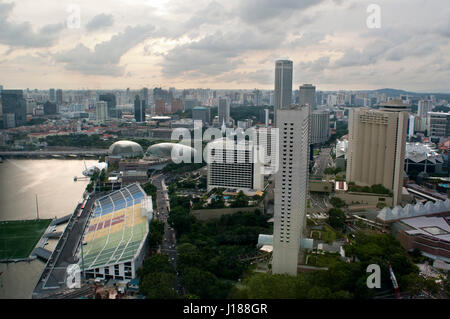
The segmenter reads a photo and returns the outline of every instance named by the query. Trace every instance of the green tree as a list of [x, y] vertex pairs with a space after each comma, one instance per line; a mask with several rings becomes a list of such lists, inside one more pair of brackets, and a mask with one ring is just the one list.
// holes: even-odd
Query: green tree
[[336, 208], [341, 208], [345, 206], [345, 201], [340, 198], [336, 197], [332, 197], [330, 200], [330, 203]]
[[343, 229], [345, 225], [345, 221], [346, 217], [344, 212], [341, 209], [337, 208], [333, 208], [328, 211], [329, 218], [328, 219], [328, 223], [334, 228], [339, 229]]
[[248, 207], [248, 205], [249, 197], [244, 194], [243, 191], [239, 191], [238, 195], [236, 196], [232, 202], [231, 201], [230, 207], [236, 208], [237, 207]]
[[151, 249], [156, 249], [162, 242], [163, 237], [164, 233], [165, 223], [161, 221], [154, 219], [150, 222], [150, 232], [148, 242]]
[[174, 274], [165, 272], [154, 272], [149, 275], [145, 276], [139, 287], [141, 293], [146, 296], [147, 299], [174, 299], [179, 297], [174, 288], [176, 281], [176, 277]]

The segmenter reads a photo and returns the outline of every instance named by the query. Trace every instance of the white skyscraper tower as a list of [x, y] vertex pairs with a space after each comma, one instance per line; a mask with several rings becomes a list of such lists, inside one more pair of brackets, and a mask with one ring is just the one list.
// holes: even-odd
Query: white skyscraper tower
[[229, 124], [230, 118], [230, 105], [227, 100], [228, 99], [222, 98], [219, 99], [218, 111], [218, 115], [219, 123], [221, 126], [224, 122], [226, 126]]
[[309, 117], [310, 107], [306, 106], [292, 105], [287, 108], [278, 110], [277, 123], [279, 138], [279, 169], [276, 175], [275, 183], [274, 228], [274, 245], [272, 265], [272, 274], [283, 274], [296, 275], [300, 249], [300, 241], [303, 236], [306, 223], [306, 211], [308, 176], [309, 142]]
[[277, 110], [287, 107], [292, 104], [292, 89], [293, 67], [293, 62], [289, 60], [277, 60], [275, 64], [275, 77], [274, 100], [274, 124], [277, 125]]
[[103, 101], [99, 101], [96, 105], [96, 121], [99, 123], [103, 123], [108, 120], [109, 120], [108, 109], [108, 107], [107, 102]]

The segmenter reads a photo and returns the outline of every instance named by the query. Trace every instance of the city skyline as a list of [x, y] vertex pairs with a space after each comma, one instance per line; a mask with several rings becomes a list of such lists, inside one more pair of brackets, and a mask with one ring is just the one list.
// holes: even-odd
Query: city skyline
[[[178, 1], [128, 1], [124, 7], [124, 1], [95, 2], [79, 1], [77, 7], [51, 0], [38, 4], [32, 1], [0, 1], [0, 50], [0, 71], [3, 75], [2, 84], [5, 88], [43, 88], [79, 89], [86, 88], [107, 90], [122, 87], [208, 87], [212, 89], [228, 88], [233, 89], [272, 88], [274, 82], [273, 65], [276, 59], [291, 59], [294, 63], [293, 86], [311, 82], [322, 90], [367, 90], [387, 87], [400, 88], [418, 92], [435, 92], [450, 93], [446, 80], [450, 75], [450, 59], [445, 53], [450, 47], [447, 18], [450, 9], [443, 7], [444, 1], [425, 2], [421, 1], [379, 1], [381, 22], [381, 28], [367, 28], [366, 21], [371, 14], [366, 11], [371, 2], [326, 0], [318, 1], [284, 1], [280, 4], [267, 1], [248, 1], [242, 4], [235, 1], [198, 1], [194, 4], [183, 4]], [[79, 29], [75, 17], [79, 9]]]

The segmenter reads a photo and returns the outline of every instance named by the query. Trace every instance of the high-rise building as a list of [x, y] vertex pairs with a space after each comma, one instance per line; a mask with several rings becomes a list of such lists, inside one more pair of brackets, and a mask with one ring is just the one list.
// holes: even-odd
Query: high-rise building
[[148, 88], [143, 88], [142, 91], [142, 99], [144, 102], [145, 107], [148, 107], [149, 103], [149, 99]]
[[102, 101], [107, 102], [108, 112], [108, 117], [111, 118], [117, 118], [116, 109], [116, 98], [115, 94], [111, 93], [105, 93], [107, 94], [102, 94], [99, 96], [99, 100]]
[[377, 184], [381, 185], [393, 192], [393, 204], [397, 205], [401, 204], [402, 198], [403, 177], [406, 139], [408, 124], [408, 109], [401, 103], [390, 103], [383, 106], [378, 110], [367, 108], [362, 108], [350, 109], [349, 114], [349, 134], [348, 145], [346, 178], [347, 182], [353, 182], [357, 185], [364, 186], [371, 186]]
[[49, 101], [52, 102], [56, 102], [55, 94], [55, 90], [56, 89], [53, 88], [49, 89]]
[[194, 107], [200, 103], [195, 99], [188, 98], [184, 100], [184, 111], [186, 111], [190, 110]]
[[172, 100], [173, 98], [173, 94], [170, 92], [161, 88], [154, 88], [153, 93], [153, 100], [155, 101], [161, 99], [163, 99], [166, 103], [167, 104], [171, 105]]
[[417, 114], [419, 118], [419, 127], [417, 127], [417, 130], [422, 132], [426, 130], [427, 122], [428, 112], [431, 112], [433, 110], [434, 106], [433, 102], [430, 100], [419, 100]]
[[52, 115], [57, 113], [57, 108], [56, 103], [52, 103], [48, 101], [46, 103], [45, 102], [43, 107], [44, 111], [44, 114], [47, 115]]
[[140, 122], [145, 122], [145, 100], [141, 100], [138, 94], [135, 96], [134, 107], [134, 114], [136, 122], [142, 123]]
[[162, 115], [166, 113], [166, 103], [163, 99], [159, 99], [155, 101], [155, 113], [158, 115]]
[[316, 107], [316, 103], [315, 88], [316, 87], [311, 84], [303, 84], [299, 89], [299, 104], [302, 105], [309, 104], [313, 111]]
[[306, 220], [307, 193], [308, 181], [309, 137], [309, 117], [310, 107], [297, 105], [293, 105], [278, 110], [277, 123], [279, 143], [278, 147], [279, 161], [279, 167], [275, 177], [274, 206], [274, 225], [272, 273], [277, 274], [283, 274], [296, 275], [300, 251], [300, 243], [304, 235]]
[[206, 107], [205, 107], [197, 106], [199, 107], [194, 107], [192, 110], [192, 119], [195, 120], [201, 120], [203, 125], [211, 123], [210, 122], [210, 109]]
[[33, 114], [33, 110], [37, 107], [37, 104], [34, 98], [28, 97], [26, 99], [26, 113], [29, 114]]
[[311, 120], [310, 125], [311, 129], [310, 136], [311, 139], [310, 144], [317, 144], [324, 143], [329, 140], [330, 136], [330, 115], [329, 111], [323, 110], [316, 110], [311, 112]]
[[274, 112], [275, 126], [277, 122], [276, 120], [277, 116], [276, 114], [277, 110], [287, 107], [292, 104], [292, 89], [293, 67], [293, 62], [289, 60], [277, 60], [275, 63], [275, 74], [274, 97]]
[[183, 101], [180, 99], [173, 99], [171, 105], [171, 112], [173, 113], [182, 112], [183, 110]]
[[229, 139], [224, 137], [208, 143], [207, 148], [207, 184], [208, 190], [215, 188], [230, 188], [243, 191], [254, 190], [262, 190], [264, 187], [264, 180], [260, 166], [260, 162], [257, 158], [256, 148], [253, 142], [243, 139], [238, 142], [233, 139]]
[[450, 137], [450, 112], [446, 113], [442, 112], [428, 112], [427, 121], [427, 132], [429, 137], [433, 138]]
[[[23, 96], [23, 90], [2, 90], [1, 95], [2, 105], [3, 119], [5, 123], [6, 113], [7, 114], [14, 114], [14, 127], [21, 126], [26, 124], [26, 102]], [[12, 117], [10, 116], [8, 119], [8, 125], [12, 125], [11, 122]], [[6, 127], [4, 122], [4, 129]]]
[[61, 89], [57, 89], [59, 90], [56, 90], [56, 104], [59, 106], [63, 104], [63, 93]]
[[230, 105], [227, 100], [228, 99], [222, 98], [220, 98], [219, 101], [218, 109], [218, 113], [219, 125], [223, 125], [224, 122], [226, 126], [227, 124], [228, 126], [230, 119]]
[[277, 150], [278, 148], [278, 136], [275, 128], [255, 128], [253, 138], [254, 143], [258, 146], [259, 156], [263, 154], [263, 161], [261, 157], [261, 161], [263, 164], [263, 174], [268, 175], [276, 173], [279, 163], [279, 159]]
[[103, 123], [108, 120], [109, 120], [108, 103], [105, 101], [98, 101], [96, 105], [96, 121], [99, 123]]

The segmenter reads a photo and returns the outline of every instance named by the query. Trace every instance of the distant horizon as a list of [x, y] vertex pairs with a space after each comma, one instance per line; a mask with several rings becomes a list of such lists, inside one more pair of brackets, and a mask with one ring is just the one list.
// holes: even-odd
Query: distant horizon
[[[407, 93], [418, 94], [435, 94], [450, 95], [450, 92], [414, 91], [410, 90], [393, 88], [389, 88], [385, 87], [377, 89], [345, 89], [323, 90], [320, 89], [312, 83], [303, 83], [298, 86], [305, 84], [313, 84], [316, 88], [316, 92], [366, 92], [388, 90], [398, 91], [402, 91]], [[88, 88], [78, 89], [66, 89], [57, 87], [41, 88], [10, 88], [3, 86], [3, 90], [21, 90], [26, 91], [27, 89], [31, 91], [37, 90], [40, 91], [47, 91], [51, 89], [67, 91], [126, 91], [128, 88], [123, 88], [101, 89]], [[274, 89], [257, 88], [259, 87], [244, 89], [246, 88], [234, 89], [217, 88], [199, 87], [181, 88], [175, 87], [176, 90], [202, 90], [223, 91], [252, 91], [256, 90], [265, 91], [274, 91]], [[161, 88], [165, 90], [170, 90], [168, 89], [174, 86], [167, 87], [163, 87], [155, 86], [156, 87], [151, 87], [129, 88], [130, 92], [131, 91], [139, 91], [145, 88], [151, 90], [155, 88]], [[298, 90], [298, 89], [293, 88], [292, 92]]]

